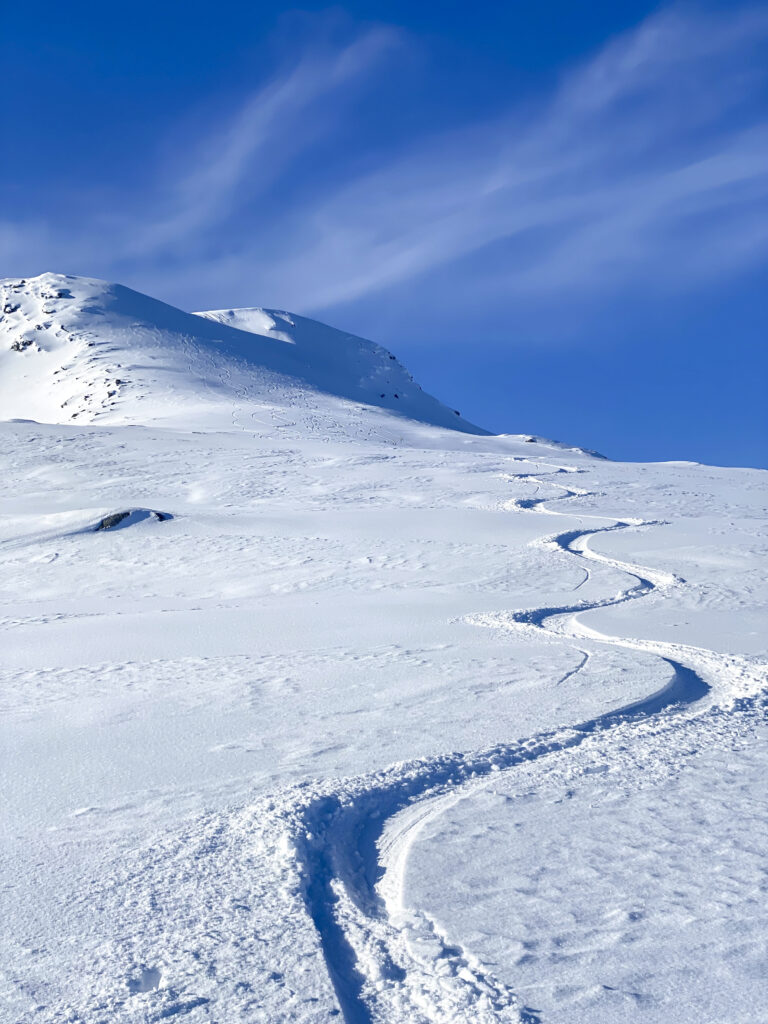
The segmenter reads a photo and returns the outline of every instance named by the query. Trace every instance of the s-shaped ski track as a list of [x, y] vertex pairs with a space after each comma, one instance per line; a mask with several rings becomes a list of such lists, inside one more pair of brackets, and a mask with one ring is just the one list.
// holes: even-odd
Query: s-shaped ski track
[[[628, 575], [631, 584], [613, 597], [470, 617], [473, 624], [511, 631], [541, 634], [561, 641], [615, 646], [656, 655], [669, 665], [670, 679], [659, 691], [586, 721], [483, 750], [448, 754], [394, 765], [377, 773], [299, 788], [279, 816], [300, 861], [306, 907], [316, 927], [342, 1015], [347, 1024], [435, 1024], [517, 1022], [532, 1024], [540, 1019], [536, 1012], [522, 1005], [512, 990], [491, 975], [470, 952], [454, 944], [424, 912], [406, 906], [403, 894], [406, 862], [411, 846], [425, 824], [495, 774], [589, 743], [604, 744], [621, 732], [621, 750], [634, 732], [673, 734], [680, 716], [697, 716], [718, 703], [723, 707], [766, 687], [766, 668], [743, 659], [681, 644], [608, 636], [580, 622], [580, 615], [685, 585], [671, 573], [642, 567], [597, 553], [588, 546], [593, 535], [612, 531], [649, 528], [657, 522], [565, 513], [548, 508], [544, 497], [510, 503], [532, 513], [604, 521], [607, 525], [567, 530], [538, 542], [580, 561], [587, 570], [600, 563]], [[557, 484], [563, 500], [588, 494], [584, 491]], [[546, 483], [539, 475], [519, 474], [541, 487]], [[588, 660], [588, 651], [580, 647], [583, 658], [577, 672]], [[565, 472], [560, 466], [551, 476]]]

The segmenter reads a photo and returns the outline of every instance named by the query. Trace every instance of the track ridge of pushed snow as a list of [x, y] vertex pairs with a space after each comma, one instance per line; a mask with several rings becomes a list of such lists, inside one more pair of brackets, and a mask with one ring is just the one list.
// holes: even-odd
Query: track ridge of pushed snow
[[[411, 1022], [419, 1024], [468, 1020], [482, 1024], [505, 1021], [532, 1024], [540, 1019], [534, 1011], [521, 1005], [514, 992], [493, 977], [471, 953], [452, 943], [425, 913], [403, 906], [404, 869], [409, 849], [424, 825], [493, 774], [621, 731], [673, 728], [674, 712], [725, 705], [754, 694], [765, 685], [765, 672], [746, 660], [680, 644], [611, 637], [578, 622], [580, 613], [631, 601], [685, 582], [671, 574], [634, 565], [591, 551], [588, 539], [599, 533], [660, 525], [651, 521], [583, 515], [608, 521], [606, 526], [565, 531], [538, 542], [584, 561], [605, 564], [630, 576], [635, 582], [612, 597], [558, 606], [473, 616], [466, 620], [482, 626], [547, 634], [553, 638], [619, 646], [658, 655], [672, 670], [668, 683], [655, 693], [587, 721], [481, 751], [452, 753], [396, 765], [375, 774], [311, 785], [283, 806], [281, 815], [297, 857], [307, 910], [316, 928], [342, 1014], [348, 1024]], [[545, 506], [546, 497], [514, 501], [515, 507], [549, 515], [562, 515]], [[589, 493], [557, 484], [566, 499]], [[532, 474], [519, 474], [537, 484], [544, 482]], [[588, 652], [580, 648], [583, 658], [578, 672], [588, 660]]]

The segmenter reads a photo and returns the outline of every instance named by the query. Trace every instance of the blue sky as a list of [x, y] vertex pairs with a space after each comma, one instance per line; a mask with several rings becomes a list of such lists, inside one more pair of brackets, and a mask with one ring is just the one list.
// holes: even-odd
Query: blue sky
[[629, 459], [682, 459], [768, 466], [768, 427], [765, 272], [768, 253], [768, 9], [763, 5], [534, 2], [304, 4], [300, 10], [273, 3], [139, 3], [127, 5], [36, 4], [34, 18], [18, 4], [4, 10], [0, 54], [4, 123], [0, 148], [0, 277], [51, 270], [116, 279], [188, 309], [260, 304], [298, 311], [379, 341], [396, 351], [424, 386], [477, 422], [498, 431], [539, 433]]

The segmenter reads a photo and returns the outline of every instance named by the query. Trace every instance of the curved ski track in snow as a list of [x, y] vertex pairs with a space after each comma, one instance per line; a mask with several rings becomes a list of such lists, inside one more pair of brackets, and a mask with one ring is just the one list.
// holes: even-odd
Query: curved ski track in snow
[[[403, 906], [404, 870], [410, 847], [424, 825], [493, 774], [581, 744], [591, 736], [600, 743], [618, 727], [669, 729], [680, 712], [699, 713], [718, 701], [726, 705], [765, 686], [765, 671], [744, 660], [680, 644], [610, 637], [578, 621], [581, 613], [630, 601], [684, 583], [673, 575], [604, 556], [589, 549], [589, 539], [599, 533], [658, 525], [652, 522], [584, 515], [588, 519], [605, 519], [609, 525], [563, 532], [538, 542], [586, 562], [601, 563], [629, 575], [634, 582], [613, 597], [565, 605], [474, 616], [468, 620], [478, 625], [547, 635], [558, 640], [617, 646], [655, 654], [668, 663], [672, 675], [666, 686], [646, 697], [582, 723], [481, 751], [456, 753], [395, 765], [377, 774], [311, 785], [297, 789], [279, 814], [299, 860], [306, 906], [318, 932], [327, 966], [344, 1019], [349, 1024], [406, 1024], [521, 1022], [532, 1024], [540, 1019], [536, 1012], [520, 1005], [514, 993], [487, 973], [472, 953], [451, 944], [427, 914]], [[568, 515], [546, 508], [547, 497], [513, 501], [512, 506], [550, 515]], [[589, 493], [557, 484], [565, 499]], [[570, 675], [582, 670], [590, 652], [579, 646], [583, 661]], [[545, 482], [532, 474], [519, 475], [526, 478], [540, 486]], [[551, 476], [567, 471], [559, 466]]]

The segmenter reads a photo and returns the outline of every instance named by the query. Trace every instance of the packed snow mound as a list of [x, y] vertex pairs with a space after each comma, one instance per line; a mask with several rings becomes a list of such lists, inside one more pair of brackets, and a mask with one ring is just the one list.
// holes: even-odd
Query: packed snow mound
[[59, 422], [147, 423], [161, 421], [186, 426], [243, 428], [275, 424], [289, 409], [304, 431], [326, 433], [335, 425], [339, 430], [366, 411], [390, 422], [401, 418], [473, 434], [486, 434], [422, 390], [391, 352], [374, 343], [293, 314], [257, 308], [192, 314], [125, 287], [100, 280], [47, 273], [34, 278], [0, 280], [0, 418]]

